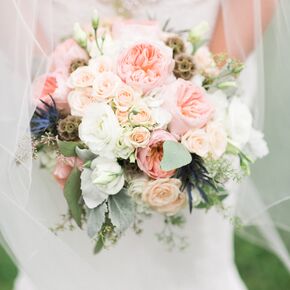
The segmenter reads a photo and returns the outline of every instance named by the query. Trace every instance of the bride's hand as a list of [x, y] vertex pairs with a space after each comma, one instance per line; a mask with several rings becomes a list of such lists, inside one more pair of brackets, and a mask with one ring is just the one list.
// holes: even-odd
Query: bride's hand
[[[278, 0], [242, 0], [244, 1], [236, 0], [225, 0], [220, 7], [215, 27], [210, 44], [211, 51], [216, 54], [227, 52], [231, 57], [243, 60], [248, 56], [255, 46], [257, 41], [256, 34], [259, 35], [260, 30], [255, 29], [262, 29], [263, 32], [271, 20], [275, 10]], [[261, 13], [256, 13], [255, 9], [260, 9]], [[257, 19], [257, 15], [261, 15], [261, 19]]]

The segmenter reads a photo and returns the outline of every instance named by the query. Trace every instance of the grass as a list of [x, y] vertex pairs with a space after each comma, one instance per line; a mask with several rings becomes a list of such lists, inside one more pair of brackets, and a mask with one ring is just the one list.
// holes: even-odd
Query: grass
[[[272, 254], [263, 249], [253, 245], [237, 237], [235, 238], [236, 260], [241, 276], [250, 290], [290, 290], [290, 275], [279, 260]], [[13, 290], [13, 282], [17, 274], [17, 270], [10, 259], [6, 254], [2, 248], [0, 248], [0, 290]]]

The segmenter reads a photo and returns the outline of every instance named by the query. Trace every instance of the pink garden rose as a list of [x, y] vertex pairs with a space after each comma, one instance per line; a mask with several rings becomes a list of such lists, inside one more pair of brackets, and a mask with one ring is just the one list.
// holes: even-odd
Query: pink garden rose
[[121, 41], [129, 41], [141, 39], [145, 39], [158, 40], [161, 33], [160, 27], [158, 22], [157, 21], [145, 20], [134, 20], [132, 19], [128, 20], [123, 20], [119, 19], [113, 22], [112, 30], [112, 34], [114, 40], [115, 39]]
[[34, 100], [36, 104], [41, 107], [44, 105], [38, 100], [42, 100], [50, 104], [52, 103], [50, 96], [54, 99], [58, 110], [66, 112], [68, 111], [69, 105], [68, 107], [67, 97], [70, 91], [67, 85], [67, 76], [59, 72], [53, 72], [55, 73], [50, 73], [42, 75], [35, 79], [33, 87], [34, 93]]
[[54, 177], [61, 187], [63, 189], [66, 182], [66, 181], [71, 172], [74, 167], [78, 167], [81, 171], [83, 163], [82, 162], [79, 158], [73, 157], [67, 157], [61, 156], [59, 157], [58, 157], [55, 169], [54, 168], [53, 175]]
[[69, 69], [72, 62], [79, 59], [88, 60], [88, 55], [85, 50], [80, 47], [73, 39], [68, 39], [58, 45], [52, 54], [50, 59], [51, 63], [50, 71], [60, 71], [64, 73], [65, 74], [69, 74]]
[[172, 116], [172, 119], [169, 125], [169, 130], [174, 136], [179, 137], [186, 133], [190, 129], [197, 129], [202, 127], [207, 124], [207, 123], [211, 117], [213, 110], [213, 108], [204, 91], [191, 82], [181, 79], [177, 79], [176, 81], [169, 85], [165, 88], [162, 94], [164, 99], [164, 108], [170, 112]]
[[131, 46], [123, 51], [119, 57], [117, 64], [117, 71], [120, 78], [127, 84], [136, 89], [139, 89], [145, 93], [165, 83], [173, 71], [174, 63], [172, 56], [172, 50], [161, 43], [159, 44], [147, 42], [141, 42]]
[[175, 170], [165, 171], [160, 168], [160, 163], [162, 159], [163, 155], [163, 143], [168, 140], [176, 141], [175, 137], [168, 132], [163, 130], [155, 130], [151, 135], [149, 142], [145, 148], [139, 148], [137, 151], [137, 163], [140, 169], [152, 178], [156, 179], [170, 177], [175, 174]]

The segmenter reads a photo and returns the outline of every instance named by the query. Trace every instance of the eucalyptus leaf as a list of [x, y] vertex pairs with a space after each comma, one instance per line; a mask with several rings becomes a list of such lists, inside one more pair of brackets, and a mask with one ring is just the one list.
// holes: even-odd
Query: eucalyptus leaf
[[124, 189], [118, 193], [118, 194], [110, 196], [108, 202], [109, 213], [109, 217], [112, 223], [115, 227], [116, 232], [121, 233], [127, 229], [130, 226], [134, 219], [134, 204], [132, 198], [127, 195]]
[[101, 230], [102, 226], [105, 221], [105, 215], [107, 211], [107, 206], [105, 202], [104, 203], [97, 207], [88, 211], [87, 218], [88, 216], [87, 223], [87, 231], [90, 238], [92, 238], [96, 236], [99, 232]]
[[77, 156], [76, 149], [77, 146], [80, 146], [80, 142], [66, 141], [64, 141], [58, 140], [58, 146], [61, 154], [65, 156], [66, 157], [73, 157]]
[[64, 195], [68, 205], [71, 214], [73, 218], [79, 227], [81, 227], [82, 206], [80, 205], [81, 191], [81, 187], [80, 189], [81, 183], [80, 176], [81, 172], [78, 168], [74, 168], [71, 172], [65, 184], [64, 189]]
[[192, 157], [190, 153], [181, 143], [174, 141], [165, 141], [163, 144], [163, 157], [160, 164], [162, 170], [168, 171], [183, 167], [184, 166], [188, 164], [192, 161]]

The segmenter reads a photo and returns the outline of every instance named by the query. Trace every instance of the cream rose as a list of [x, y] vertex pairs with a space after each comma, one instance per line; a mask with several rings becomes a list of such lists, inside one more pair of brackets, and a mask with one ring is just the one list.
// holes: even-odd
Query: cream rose
[[142, 198], [142, 196], [148, 184], [149, 180], [147, 176], [143, 175], [136, 176], [136, 174], [129, 183], [128, 191], [128, 195], [129, 195], [138, 203], [143, 203]]
[[146, 126], [150, 126], [154, 124], [154, 121], [151, 112], [147, 106], [140, 105], [132, 108], [129, 113], [129, 121], [130, 121], [132, 125]]
[[90, 65], [88, 65], [92, 72], [96, 75], [106, 72], [112, 72], [113, 70], [113, 63], [111, 58], [107, 56], [102, 55], [97, 58], [93, 59], [90, 59], [89, 64]]
[[110, 106], [103, 103], [93, 103], [88, 106], [83, 116], [82, 121], [79, 127], [79, 136], [82, 141], [87, 145], [92, 152], [98, 155], [103, 156], [110, 157], [110, 158], [114, 157], [113, 151], [116, 143], [121, 133], [121, 128], [117, 119], [115, 115]]
[[121, 82], [120, 78], [115, 74], [111, 72], [105, 72], [103, 73], [98, 75], [95, 79], [92, 85], [93, 85], [93, 94], [96, 99], [100, 102], [108, 102], [112, 100], [115, 95], [115, 92], [117, 88]]
[[92, 89], [89, 87], [85, 88], [77, 88], [71, 91], [68, 96], [68, 101], [71, 111], [71, 115], [75, 116], [79, 116], [82, 117], [84, 113], [85, 108], [90, 104], [94, 102], [95, 102], [95, 100], [92, 96]]
[[135, 149], [128, 139], [129, 128], [124, 128], [122, 132], [122, 133], [116, 143], [116, 145], [114, 151], [115, 154], [117, 158], [126, 159], [127, 159], [134, 153]]
[[202, 157], [205, 157], [208, 153], [210, 149], [209, 139], [204, 129], [199, 129], [195, 130], [190, 130], [185, 134], [183, 135], [181, 139], [181, 143], [192, 153], [194, 153]]
[[87, 87], [92, 86], [93, 83], [95, 78], [94, 74], [88, 66], [84, 66], [77, 68], [70, 76], [68, 81], [68, 85], [73, 88], [83, 88]]
[[139, 90], [135, 90], [129, 86], [125, 84], [122, 84], [117, 87], [115, 92], [114, 103], [119, 111], [128, 111], [134, 104], [137, 98], [139, 98], [141, 95], [142, 94], [137, 91]]
[[221, 157], [224, 153], [226, 149], [227, 145], [227, 135], [225, 130], [222, 125], [216, 122], [212, 122], [207, 125], [206, 130], [208, 137], [210, 147], [210, 151], [211, 155], [214, 159], [217, 159]]
[[184, 205], [186, 201], [186, 194], [180, 191], [181, 183], [180, 179], [170, 178], [165, 178], [163, 179], [159, 179], [149, 182], [147, 187], [144, 191], [142, 195], [142, 200], [146, 203], [152, 208], [158, 212], [170, 215], [176, 214]]
[[115, 112], [115, 116], [116, 115], [119, 122], [123, 127], [125, 125], [128, 124], [129, 120], [129, 112], [127, 111], [121, 111], [117, 109]]
[[128, 138], [129, 142], [136, 148], [141, 147], [147, 147], [145, 146], [149, 143], [150, 137], [150, 132], [147, 128], [143, 127], [136, 127], [129, 133]]

